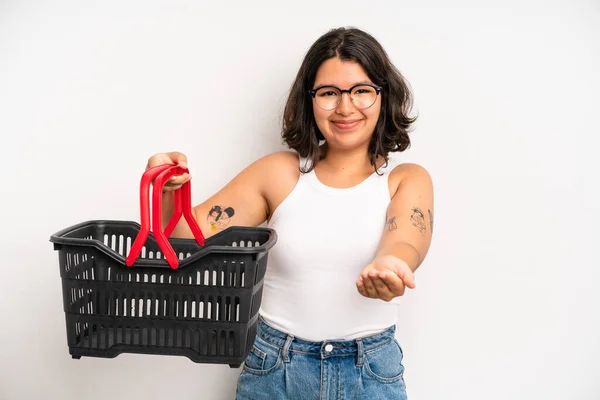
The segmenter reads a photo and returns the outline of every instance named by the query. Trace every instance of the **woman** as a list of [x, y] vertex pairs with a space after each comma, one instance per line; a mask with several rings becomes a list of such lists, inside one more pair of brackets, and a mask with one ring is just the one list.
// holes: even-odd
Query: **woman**
[[[406, 150], [410, 143], [408, 131], [415, 118], [408, 117], [412, 97], [403, 78], [390, 61], [380, 44], [370, 35], [360, 30], [341, 28], [327, 32], [313, 44], [301, 65], [285, 108], [283, 123], [283, 140], [293, 151], [279, 152], [263, 157], [245, 169], [215, 195], [194, 208], [196, 218], [207, 236], [221, 229], [215, 222], [214, 210], [231, 209], [229, 225], [257, 226], [265, 222], [278, 233], [278, 242], [270, 251], [257, 336], [253, 349], [244, 364], [237, 386], [237, 399], [406, 399], [406, 390], [403, 378], [402, 350], [394, 336], [397, 319], [397, 304], [405, 288], [415, 288], [414, 273], [428, 253], [433, 227], [433, 191], [431, 178], [424, 168], [415, 164], [388, 165], [389, 152]], [[192, 177], [186, 174], [172, 179], [165, 189], [165, 222], [172, 212], [172, 192]], [[187, 164], [182, 153], [162, 153], [150, 157], [148, 167], [169, 163]], [[181, 237], [193, 237], [183, 218], [172, 235]]]

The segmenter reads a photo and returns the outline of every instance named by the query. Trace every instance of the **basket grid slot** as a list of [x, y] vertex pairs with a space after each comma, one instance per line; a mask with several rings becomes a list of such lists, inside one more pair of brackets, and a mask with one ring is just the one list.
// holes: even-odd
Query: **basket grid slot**
[[132, 236], [126, 236], [122, 234], [116, 235], [118, 234], [103, 234], [103, 243], [114, 251], [123, 256], [127, 256], [130, 251], [132, 243]]
[[[236, 296], [213, 296], [174, 294], [147, 293], [135, 294], [114, 291], [112, 295], [107, 299], [105, 307], [109, 316], [142, 318], [163, 317], [181, 320], [190, 320], [240, 322], [240, 298]], [[79, 310], [81, 314], [94, 314], [93, 300], [81, 306]], [[97, 295], [96, 301], [100, 301]]]
[[[222, 259], [212, 263], [198, 271], [191, 271], [187, 274], [176, 277], [170, 273], [160, 272], [152, 273], [107, 266], [101, 266], [106, 269], [101, 280], [121, 282], [136, 282], [170, 284], [183, 284], [199, 286], [226, 287], [246, 287], [246, 268], [245, 263], [230, 259]], [[63, 267], [66, 272], [77, 272], [70, 279], [87, 280], [98, 280], [94, 255], [77, 252], [66, 252], [64, 260]], [[154, 259], [165, 259], [164, 254], [150, 251], [141, 258]], [[107, 244], [111, 246], [118, 242], [120, 236], [112, 235], [105, 235]], [[191, 253], [179, 252], [179, 260], [190, 257]], [[239, 241], [241, 246], [252, 244]], [[73, 271], [78, 267], [80, 271]]]
[[[131, 270], [122, 271], [121, 268], [118, 273], [113, 273], [113, 269], [108, 266], [107, 273], [107, 278], [109, 281], [124, 282], [147, 283], [172, 284], [184, 284], [196, 286], [213, 287], [233, 287], [238, 288], [245, 287], [246, 281], [246, 266], [244, 262], [229, 261], [225, 260], [220, 264], [212, 264], [208, 267], [194, 272], [177, 276], [162, 272], [150, 273]], [[83, 277], [77, 279], [87, 279], [84, 275]]]
[[243, 240], [239, 240], [241, 241], [236, 241], [232, 242], [232, 247], [259, 247], [261, 244], [257, 241], [255, 241], [253, 242], [249, 240], [245, 241]]
[[73, 327], [76, 334], [76, 346], [93, 349], [107, 349], [116, 345], [139, 346], [159, 348], [175, 348], [190, 349], [204, 356], [234, 356], [238, 350], [236, 331], [222, 330], [188, 329], [179, 327], [167, 328], [147, 327], [143, 326], [94, 324], [76, 322]]
[[[125, 257], [129, 255], [134, 238], [131, 236], [120, 234], [109, 234], [107, 233], [103, 235], [103, 243], [112, 250]], [[164, 254], [157, 250], [150, 250], [147, 246], [143, 246], [139, 257], [143, 259], [165, 259]], [[181, 260], [191, 256], [191, 252], [187, 251], [178, 251], [178, 258]], [[93, 239], [89, 235], [86, 239]], [[157, 249], [157, 244], [152, 247]]]

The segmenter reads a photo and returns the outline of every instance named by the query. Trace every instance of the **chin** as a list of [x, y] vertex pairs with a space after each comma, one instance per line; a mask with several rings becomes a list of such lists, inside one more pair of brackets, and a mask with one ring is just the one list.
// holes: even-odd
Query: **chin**
[[329, 147], [340, 149], [349, 150], [363, 147], [367, 148], [371, 137], [364, 137], [363, 135], [359, 135], [352, 137], [350, 133], [346, 133], [344, 134], [336, 134], [326, 137], [326, 141]]

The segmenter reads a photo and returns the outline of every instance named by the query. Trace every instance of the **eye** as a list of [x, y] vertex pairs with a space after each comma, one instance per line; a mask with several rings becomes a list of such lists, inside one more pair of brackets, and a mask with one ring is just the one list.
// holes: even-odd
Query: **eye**
[[329, 90], [327, 91], [323, 91], [318, 93], [320, 97], [321, 96], [322, 97], [337, 96], [337, 93], [335, 91]]
[[374, 92], [372, 88], [368, 87], [359, 87], [354, 90], [354, 94], [364, 95], [365, 94], [370, 94]]

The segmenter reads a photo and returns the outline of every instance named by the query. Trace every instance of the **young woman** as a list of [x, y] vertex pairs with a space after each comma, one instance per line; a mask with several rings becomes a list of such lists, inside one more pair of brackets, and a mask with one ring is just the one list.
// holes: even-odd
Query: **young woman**
[[[200, 225], [207, 237], [231, 225], [257, 226], [265, 222], [278, 233], [278, 243], [271, 249], [265, 280], [257, 337], [238, 380], [237, 399], [406, 399], [402, 350], [395, 336], [398, 301], [407, 288], [415, 288], [414, 272], [424, 260], [430, 245], [433, 227], [433, 187], [431, 177], [422, 166], [407, 163], [391, 166], [388, 162], [388, 153], [406, 150], [410, 144], [408, 133], [415, 119], [409, 116], [412, 98], [406, 83], [376, 39], [361, 30], [340, 28], [327, 32], [311, 46], [299, 70], [285, 107], [282, 137], [292, 151], [270, 154], [251, 164], [217, 193], [193, 209]], [[164, 201], [165, 222], [172, 212], [172, 192], [192, 177], [186, 175], [173, 178], [165, 188]], [[187, 164], [185, 155], [175, 152], [153, 155], [148, 162], [148, 167], [169, 163]], [[190, 230], [182, 218], [172, 236], [192, 237]], [[227, 224], [219, 224], [220, 215], [227, 219]]]

